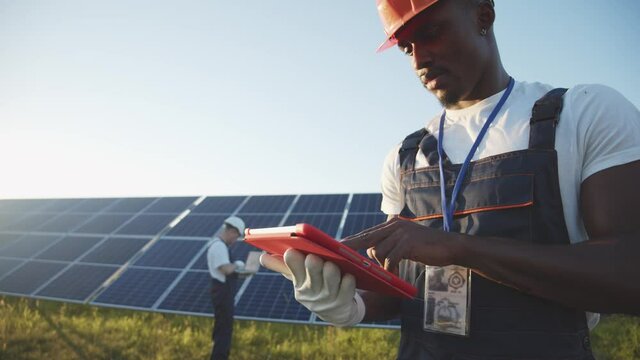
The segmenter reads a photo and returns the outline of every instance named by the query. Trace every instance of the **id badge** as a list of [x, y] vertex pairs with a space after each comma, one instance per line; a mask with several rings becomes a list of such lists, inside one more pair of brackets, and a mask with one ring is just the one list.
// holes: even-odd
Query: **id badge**
[[443, 267], [431, 266], [427, 265], [425, 270], [424, 317], [424, 330], [429, 331], [465, 336], [469, 336], [469, 317], [471, 290], [470, 286], [471, 276], [471, 271], [467, 268], [455, 265]]

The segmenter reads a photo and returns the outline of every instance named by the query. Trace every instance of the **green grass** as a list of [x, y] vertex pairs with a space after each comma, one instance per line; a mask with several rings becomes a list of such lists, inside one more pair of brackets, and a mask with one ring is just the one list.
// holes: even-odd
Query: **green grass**
[[[41, 301], [10, 297], [0, 297], [0, 359], [208, 359], [211, 344], [210, 335], [213, 319], [209, 318], [113, 309], [48, 301]], [[296, 325], [239, 320], [235, 322], [232, 355], [233, 359], [395, 359], [400, 332], [394, 330], [353, 328], [341, 329], [324, 326]], [[592, 343], [598, 359], [640, 359], [640, 318], [621, 316], [606, 316], [592, 335]]]

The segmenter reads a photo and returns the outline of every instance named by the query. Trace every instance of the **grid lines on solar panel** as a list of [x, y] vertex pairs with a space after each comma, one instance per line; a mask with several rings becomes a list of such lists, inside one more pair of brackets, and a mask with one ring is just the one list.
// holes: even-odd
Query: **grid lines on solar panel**
[[301, 195], [292, 210], [292, 213], [343, 213], [348, 198], [348, 194], [335, 194], [333, 195]]
[[146, 209], [145, 208], [144, 213], [167, 213], [178, 214], [182, 212], [188, 208], [198, 197], [164, 197], [166, 198], [161, 198]]
[[171, 291], [158, 307], [160, 309], [196, 313], [213, 314], [213, 309], [211, 295], [211, 278], [208, 272], [197, 272], [189, 271], [184, 276]]
[[82, 257], [79, 261], [85, 263], [92, 263], [107, 264], [122, 265], [133, 257], [150, 239], [130, 238], [110, 238], [99, 244], [95, 249], [94, 249], [86, 255]]
[[112, 198], [98, 198], [94, 199], [85, 199], [77, 205], [71, 208], [68, 212], [87, 212], [89, 213], [98, 212], [104, 209], [114, 203], [118, 199]]
[[[199, 255], [197, 260], [193, 263], [190, 269], [197, 270], [208, 270], [207, 257], [207, 251], [205, 251]], [[207, 244], [207, 248], [208, 250], [208, 246]]]
[[37, 255], [36, 258], [39, 259], [63, 261], [73, 261], [90, 249], [103, 239], [100, 237], [72, 236], [67, 236], [49, 247], [43, 252]]
[[133, 268], [129, 268], [112, 284], [103, 291], [92, 303], [103, 304], [108, 304], [146, 308], [150, 308], [176, 278], [180, 272], [175, 270], [156, 270]]
[[138, 215], [116, 232], [117, 234], [136, 235], [156, 235], [173, 221], [177, 215]]
[[81, 203], [83, 201], [80, 199], [58, 199], [54, 200], [50, 200], [52, 201], [46, 205], [39, 210], [43, 212], [57, 213], [61, 213], [71, 209]]
[[40, 235], [30, 234], [24, 236], [17, 240], [0, 249], [0, 256], [9, 257], [29, 258], [32, 257], [46, 248], [61, 238], [61, 236], [55, 235]]
[[264, 213], [265, 214], [282, 213], [286, 213], [296, 196], [292, 195], [275, 195], [273, 196], [253, 196], [245, 203], [239, 211], [238, 214]]
[[233, 213], [244, 200], [247, 196], [221, 196], [219, 197], [208, 197], [203, 200], [200, 204], [193, 209], [192, 213], [197, 214], [229, 214]]
[[22, 236], [22, 234], [8, 234], [0, 233], [0, 251], [6, 246], [14, 242]]
[[311, 313], [294, 299], [293, 286], [291, 282], [278, 274], [256, 274], [251, 278], [251, 282], [244, 292], [237, 304], [235, 312], [236, 316], [269, 319], [300, 321], [309, 321]]
[[6, 275], [8, 273], [24, 262], [24, 260], [16, 259], [6, 259], [0, 258], [0, 279]]
[[75, 264], [66, 270], [50, 283], [34, 295], [71, 300], [84, 301], [106, 281], [119, 267], [113, 266]]
[[67, 266], [67, 264], [38, 261], [28, 261], [18, 268], [0, 280], [0, 292], [29, 295], [65, 267]]
[[70, 231], [78, 227], [89, 219], [92, 216], [88, 214], [79, 214], [62, 214], [44, 224], [37, 229], [37, 231], [42, 232], [54, 232], [65, 233]]
[[308, 223], [324, 232], [330, 236], [335, 237], [337, 233], [340, 223], [343, 214], [291, 214], [286, 220], [284, 225], [295, 225], [299, 223]]
[[371, 227], [382, 223], [386, 221], [387, 216], [383, 213], [373, 214], [351, 214], [351, 213], [347, 215], [343, 230], [342, 236], [345, 237], [358, 233], [366, 229]]
[[381, 207], [382, 195], [379, 193], [366, 193], [364, 194], [355, 194], [353, 195], [349, 209], [349, 213], [377, 213], [381, 212], [380, 207]]
[[196, 240], [177, 240], [161, 239], [153, 244], [134, 264], [136, 266], [159, 267], [174, 268], [181, 269], [185, 268], [194, 257], [207, 243], [206, 241]]
[[12, 224], [28, 216], [23, 213], [0, 213], [0, 231], [7, 230], [10, 226]]
[[124, 214], [111, 214], [109, 215], [99, 215], [89, 221], [83, 225], [79, 228], [72, 231], [75, 233], [106, 234], [109, 234], [121, 226], [132, 217], [132, 215]]
[[212, 237], [219, 229], [228, 215], [210, 215], [190, 214], [184, 218], [179, 222], [168, 232], [167, 236], [203, 237]]
[[56, 216], [58, 214], [42, 213], [37, 213], [33, 214], [30, 214], [20, 218], [3, 226], [2, 230], [11, 231], [20, 231], [27, 232], [34, 231]]
[[116, 203], [105, 210], [105, 213], [136, 213], [140, 211], [149, 205], [158, 198], [122, 198]]

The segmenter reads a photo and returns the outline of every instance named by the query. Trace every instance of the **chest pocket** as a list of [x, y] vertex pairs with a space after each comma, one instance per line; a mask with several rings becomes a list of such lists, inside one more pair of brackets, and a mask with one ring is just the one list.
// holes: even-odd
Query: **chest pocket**
[[[473, 235], [486, 236], [499, 236], [531, 241], [531, 218], [534, 205], [534, 175], [525, 173], [487, 176], [481, 171], [476, 171], [476, 175], [463, 184], [456, 202], [452, 231]], [[432, 174], [419, 170], [405, 174], [406, 204], [401, 217], [430, 227], [442, 228], [441, 192], [439, 179], [435, 182]], [[453, 186], [453, 180], [446, 187], [447, 199], [450, 199]], [[447, 176], [448, 180], [454, 176]]]

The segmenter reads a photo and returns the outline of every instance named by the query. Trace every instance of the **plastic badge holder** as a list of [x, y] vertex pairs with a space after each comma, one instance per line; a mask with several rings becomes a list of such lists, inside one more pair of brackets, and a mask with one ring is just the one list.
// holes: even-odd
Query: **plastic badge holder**
[[295, 249], [305, 254], [314, 254], [325, 260], [335, 263], [343, 273], [351, 273], [356, 279], [356, 288], [367, 290], [398, 297], [413, 298], [417, 292], [416, 288], [357, 252], [339, 242], [320, 230], [308, 224], [298, 224], [294, 226], [254, 229], [245, 229], [245, 242], [266, 251], [272, 255], [282, 257], [285, 251], [291, 248]]

